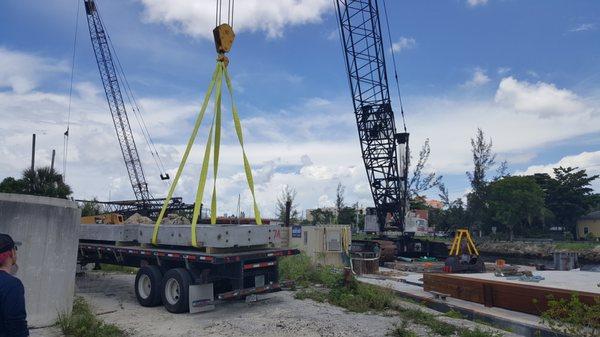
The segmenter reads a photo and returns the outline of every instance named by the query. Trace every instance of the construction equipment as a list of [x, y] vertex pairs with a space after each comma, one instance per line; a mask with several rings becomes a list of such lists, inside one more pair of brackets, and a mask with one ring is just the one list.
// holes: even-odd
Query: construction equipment
[[485, 266], [483, 261], [481, 258], [468, 229], [458, 229], [452, 243], [448, 258], [446, 259], [443, 271], [450, 273], [481, 273], [485, 272]]
[[150, 192], [131, 127], [118, 76], [122, 77], [125, 93], [132, 106], [133, 111], [146, 141], [161, 173], [160, 176], [161, 180], [169, 180], [169, 175], [165, 171], [155, 146], [142, 118], [138, 105], [126, 79], [118, 58], [113, 59], [114, 49], [110, 43], [110, 38], [103, 25], [95, 0], [84, 0], [87, 21], [92, 45], [101, 79], [110, 111], [123, 158], [135, 197], [134, 207], [126, 215], [137, 213], [145, 215], [154, 215], [161, 208], [163, 199], [155, 199]]
[[[402, 119], [403, 132], [397, 132], [390, 96], [384, 45], [380, 19], [379, 0], [334, 0], [339, 20], [341, 39], [363, 158], [375, 207], [367, 209], [365, 217], [365, 231], [383, 234], [379, 239], [391, 242], [396, 246], [396, 255], [416, 257], [433, 255], [439, 257], [441, 252], [445, 256], [447, 249], [443, 243], [415, 239], [406, 229], [406, 221], [409, 208], [408, 192], [409, 134], [406, 127], [393, 49], [392, 52], [394, 77], [398, 91], [399, 106]], [[388, 34], [390, 39], [385, 0], [382, 0]]]
[[360, 141], [363, 159], [371, 190], [380, 231], [388, 230], [403, 231], [408, 204], [407, 182], [409, 153], [408, 144], [409, 134], [404, 123], [404, 132], [397, 132], [390, 97], [384, 48], [377, 0], [336, 0], [336, 6], [339, 19], [341, 38]]
[[81, 217], [81, 224], [124, 224], [124, 219], [121, 214], [111, 213], [106, 214], [95, 215], [89, 216], [85, 216]]

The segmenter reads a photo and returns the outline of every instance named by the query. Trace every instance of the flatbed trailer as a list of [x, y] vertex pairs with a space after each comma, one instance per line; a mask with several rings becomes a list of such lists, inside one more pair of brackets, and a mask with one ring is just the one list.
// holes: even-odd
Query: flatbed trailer
[[149, 307], [163, 305], [170, 312], [175, 313], [207, 311], [213, 309], [217, 300], [243, 298], [250, 295], [275, 292], [290, 284], [279, 281], [277, 257], [300, 254], [299, 250], [283, 248], [251, 249], [222, 253], [212, 253], [204, 252], [187, 247], [161, 247], [117, 244], [113, 242], [92, 242], [80, 241], [78, 253], [78, 263], [82, 265], [93, 263], [100, 263], [139, 268], [135, 280], [135, 295], [140, 305]]

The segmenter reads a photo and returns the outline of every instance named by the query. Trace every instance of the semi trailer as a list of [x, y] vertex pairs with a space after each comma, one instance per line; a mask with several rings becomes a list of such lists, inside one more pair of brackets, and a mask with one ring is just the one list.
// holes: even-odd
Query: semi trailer
[[152, 225], [120, 225], [82, 224], [80, 230], [80, 240], [78, 250], [78, 261], [79, 265], [94, 264], [107, 264], [138, 268], [134, 286], [136, 298], [140, 305], [150, 307], [162, 305], [170, 312], [177, 313], [207, 311], [213, 309], [215, 304], [220, 301], [245, 298], [251, 295], [264, 294], [278, 291], [292, 284], [280, 280], [278, 270], [278, 257], [299, 254], [299, 250], [279, 246], [281, 241], [280, 227], [275, 225], [220, 225], [198, 226], [198, 238], [203, 240], [199, 248], [192, 246], [188, 239], [191, 226], [166, 226], [161, 229], [160, 245], [152, 245], [145, 242]]

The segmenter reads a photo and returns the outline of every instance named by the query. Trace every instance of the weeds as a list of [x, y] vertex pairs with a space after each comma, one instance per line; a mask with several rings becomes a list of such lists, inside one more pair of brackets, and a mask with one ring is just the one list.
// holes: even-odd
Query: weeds
[[475, 330], [465, 329], [461, 330], [458, 335], [460, 337], [501, 337], [504, 335], [503, 334], [495, 332], [489, 331], [485, 331], [478, 328], [473, 329]]
[[457, 319], [463, 319], [465, 318], [460, 312], [450, 309], [452, 310], [447, 311], [444, 315], [447, 317]]
[[131, 274], [136, 274], [139, 268], [124, 266], [108, 264], [102, 264], [100, 265], [100, 269], [101, 271], [110, 272], [117, 272]]
[[[307, 288], [300, 290], [296, 293], [295, 297], [299, 299], [312, 299], [319, 302], [327, 302], [354, 312], [363, 312], [371, 310], [380, 311], [390, 308], [393, 295], [391, 291], [370, 285], [361, 283], [353, 279], [348, 284], [344, 284], [343, 274], [331, 267], [314, 265], [311, 261], [309, 257], [304, 254], [294, 256], [287, 257], [280, 260], [279, 265], [280, 274], [282, 279], [294, 280], [297, 285]], [[312, 284], [320, 284], [328, 289], [322, 291], [312, 288], [308, 288]]]
[[388, 332], [387, 336], [396, 337], [418, 337], [417, 334], [407, 329], [408, 322], [403, 322], [400, 326], [396, 325], [390, 332]]
[[126, 333], [114, 325], [105, 323], [98, 319], [92, 311], [88, 303], [81, 297], [76, 297], [74, 301], [72, 311], [70, 315], [63, 314], [59, 314], [57, 324], [65, 336], [76, 337], [119, 337], [126, 336]]
[[562, 299], [556, 300], [549, 296], [548, 309], [541, 314], [542, 322], [547, 324], [553, 331], [574, 336], [587, 337], [599, 336], [600, 332], [600, 298], [596, 298], [595, 303], [591, 305], [586, 304], [581, 302], [577, 294], [573, 294], [569, 300]]

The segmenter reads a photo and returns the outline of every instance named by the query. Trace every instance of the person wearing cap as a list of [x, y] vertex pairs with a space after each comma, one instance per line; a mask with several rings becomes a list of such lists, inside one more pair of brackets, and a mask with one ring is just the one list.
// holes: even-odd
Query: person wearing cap
[[12, 274], [16, 272], [16, 264], [17, 258], [16, 253], [17, 249], [17, 245], [9, 235], [0, 233], [0, 337], [25, 337], [29, 335], [26, 318], [25, 298], [24, 289], [22, 282]]

